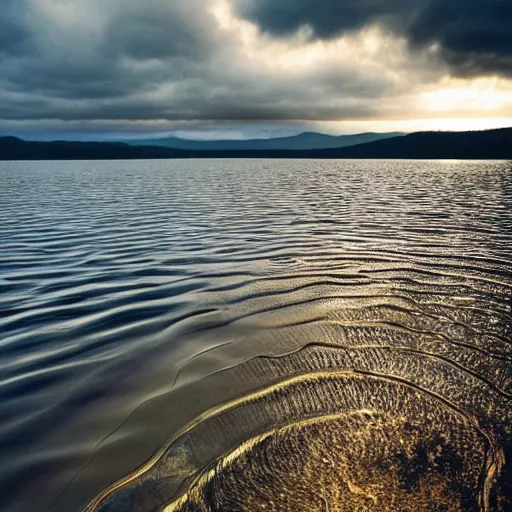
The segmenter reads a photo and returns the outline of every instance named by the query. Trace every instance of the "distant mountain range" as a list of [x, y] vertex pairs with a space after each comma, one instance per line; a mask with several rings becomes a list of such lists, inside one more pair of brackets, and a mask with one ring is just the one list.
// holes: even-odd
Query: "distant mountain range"
[[387, 159], [512, 159], [512, 127], [494, 130], [462, 132], [421, 132], [374, 141], [350, 146], [318, 149], [259, 149], [213, 150], [177, 149], [161, 146], [139, 146], [115, 142], [40, 142], [26, 141], [13, 137], [0, 137], [0, 160], [101, 160], [124, 159], [167, 159], [190, 158], [277, 158], [362, 159], [368, 158]]
[[387, 133], [365, 133], [353, 135], [346, 135], [336, 136], [312, 132], [305, 132], [294, 136], [265, 139], [233, 140], [193, 140], [171, 137], [152, 139], [130, 140], [121, 140], [115, 141], [136, 146], [150, 146], [177, 149], [208, 151], [225, 150], [302, 150], [336, 148], [345, 147], [405, 135], [399, 132]]

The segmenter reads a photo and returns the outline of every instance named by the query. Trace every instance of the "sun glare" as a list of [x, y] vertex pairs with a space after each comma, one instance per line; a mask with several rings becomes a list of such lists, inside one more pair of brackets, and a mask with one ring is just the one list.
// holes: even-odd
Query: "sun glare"
[[499, 80], [494, 77], [492, 78], [483, 78], [470, 81], [457, 80], [447, 84], [447, 86], [442, 85], [439, 89], [427, 92], [419, 96], [419, 103], [421, 108], [428, 112], [470, 112], [483, 111], [481, 112], [512, 110], [512, 85], [507, 81]]

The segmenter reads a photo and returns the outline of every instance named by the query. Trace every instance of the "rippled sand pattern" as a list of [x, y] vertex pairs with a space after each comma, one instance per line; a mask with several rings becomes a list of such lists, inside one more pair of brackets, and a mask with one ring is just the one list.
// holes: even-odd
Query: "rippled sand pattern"
[[6, 413], [0, 420], [0, 441], [9, 454], [3, 469], [6, 510], [35, 510], [104, 512], [315, 511], [508, 511], [512, 505], [512, 165], [506, 162], [192, 161], [186, 162], [11, 164], [0, 169], [1, 270], [0, 291], [1, 365], [0, 404]]

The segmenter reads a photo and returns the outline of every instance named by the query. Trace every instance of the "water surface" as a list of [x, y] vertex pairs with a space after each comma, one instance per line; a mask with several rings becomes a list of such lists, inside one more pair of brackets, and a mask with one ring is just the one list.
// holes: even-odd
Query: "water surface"
[[508, 162], [202, 160], [198, 161], [1, 163], [0, 170], [0, 509], [8, 511], [214, 511], [400, 511], [505, 510], [511, 505], [512, 281], [512, 164]]

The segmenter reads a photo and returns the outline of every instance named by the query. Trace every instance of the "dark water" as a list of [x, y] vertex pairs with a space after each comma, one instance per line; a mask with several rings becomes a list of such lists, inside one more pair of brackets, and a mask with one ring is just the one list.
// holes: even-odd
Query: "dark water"
[[438, 511], [507, 510], [511, 505], [512, 294], [512, 164], [508, 162], [323, 161], [187, 161], [183, 162], [16, 163], [0, 164], [0, 510], [5, 511], [195, 511]]

